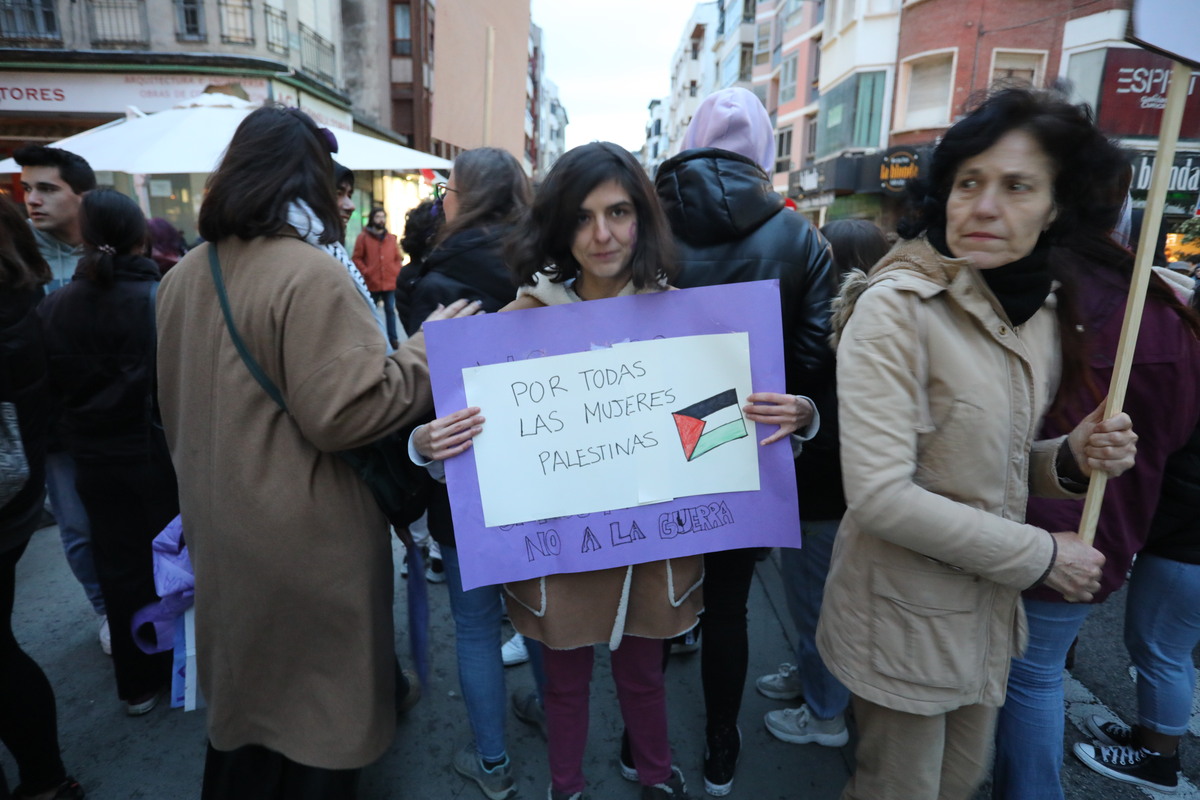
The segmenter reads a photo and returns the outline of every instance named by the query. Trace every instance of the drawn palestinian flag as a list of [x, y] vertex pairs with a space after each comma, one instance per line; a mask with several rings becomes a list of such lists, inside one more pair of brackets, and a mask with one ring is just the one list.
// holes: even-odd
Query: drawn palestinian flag
[[729, 389], [672, 414], [677, 427], [685, 458], [691, 461], [720, 446], [748, 435], [734, 389]]

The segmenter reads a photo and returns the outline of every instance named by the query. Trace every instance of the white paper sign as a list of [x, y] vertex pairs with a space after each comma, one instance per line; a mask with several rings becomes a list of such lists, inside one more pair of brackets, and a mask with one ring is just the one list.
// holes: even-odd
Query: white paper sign
[[754, 424], [744, 419], [741, 409], [751, 391], [749, 340], [744, 332], [630, 342], [594, 351], [463, 369], [466, 402], [481, 409], [486, 422], [473, 447], [486, 526], [492, 527], [568, 515], [604, 511], [704, 494], [759, 490], [759, 476]]

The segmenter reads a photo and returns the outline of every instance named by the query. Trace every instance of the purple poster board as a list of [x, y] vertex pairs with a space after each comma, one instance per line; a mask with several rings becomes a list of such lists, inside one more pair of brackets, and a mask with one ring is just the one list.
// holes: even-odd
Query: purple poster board
[[[473, 451], [446, 461], [447, 480], [464, 589], [567, 572], [580, 572], [736, 548], [783, 546], [799, 548], [801, 542], [794, 464], [790, 442], [786, 439], [758, 449], [761, 490], [683, 497], [667, 502], [490, 528], [485, 526]], [[577, 353], [623, 341], [746, 331], [749, 337], [752, 390], [782, 392], [785, 386], [778, 281], [761, 281], [592, 301], [429, 323], [424, 327], [437, 415], [446, 415], [466, 406], [462, 369], [529, 358]], [[776, 428], [757, 424], [756, 440], [766, 438]]]

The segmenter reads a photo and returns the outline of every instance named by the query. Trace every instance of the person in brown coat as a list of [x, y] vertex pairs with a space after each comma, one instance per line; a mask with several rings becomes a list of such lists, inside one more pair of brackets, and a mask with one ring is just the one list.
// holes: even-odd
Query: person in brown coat
[[397, 321], [395, 303], [395, 289], [402, 262], [397, 237], [386, 229], [387, 215], [383, 208], [375, 208], [371, 213], [369, 223], [357, 237], [352, 258], [365, 280], [375, 303], [383, 302], [387, 327], [387, 334], [393, 348], [398, 347]]
[[[368, 488], [336, 452], [367, 444], [428, 412], [431, 400], [423, 334], [415, 336], [390, 357], [368, 303], [338, 261], [316, 245], [337, 241], [340, 225], [332, 179], [331, 142], [306, 115], [296, 109], [262, 108], [250, 114], [237, 130], [221, 165], [210, 179], [198, 223], [206, 244], [188, 253], [165, 279], [158, 296], [159, 395], [167, 438], [178, 477], [182, 518], [195, 573], [196, 636], [200, 686], [208, 703], [208, 749], [202, 798], [354, 798], [359, 769], [382, 755], [395, 734], [392, 561], [387, 523]], [[283, 412], [251, 374], [228, 334], [210, 268], [211, 249], [216, 248], [232, 318], [249, 352], [282, 393], [289, 412]], [[455, 316], [468, 305], [458, 302], [433, 317]]]

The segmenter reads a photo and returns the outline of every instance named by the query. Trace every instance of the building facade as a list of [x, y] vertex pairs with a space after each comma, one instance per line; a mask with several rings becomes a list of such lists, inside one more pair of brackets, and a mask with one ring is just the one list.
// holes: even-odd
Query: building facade
[[716, 31], [718, 16], [718, 1], [698, 3], [685, 27], [673, 57], [671, 71], [671, 85], [667, 113], [667, 156], [677, 155], [683, 148], [683, 138], [694, 114], [702, 100], [717, 88]]

